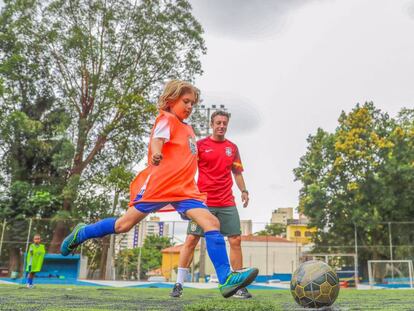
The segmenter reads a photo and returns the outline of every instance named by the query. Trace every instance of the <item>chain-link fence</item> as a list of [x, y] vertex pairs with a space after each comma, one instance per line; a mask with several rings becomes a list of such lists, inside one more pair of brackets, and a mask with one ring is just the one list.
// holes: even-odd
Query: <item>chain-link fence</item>
[[[58, 254], [61, 240], [79, 221], [75, 220], [30, 219], [20, 220], [0, 220], [0, 278], [18, 278], [24, 276], [26, 252], [35, 234], [39, 234], [48, 253], [45, 258], [45, 270], [41, 276], [59, 279], [70, 276], [80, 279], [107, 280], [144, 280], [175, 281], [177, 272], [179, 253], [186, 236], [188, 221], [161, 221], [157, 218], [151, 218], [136, 226], [128, 233], [90, 240], [79, 247], [74, 256], [63, 257]], [[287, 230], [287, 236], [261, 236], [254, 234], [265, 229], [266, 223], [254, 223], [250, 221], [242, 221], [242, 236], [243, 266], [259, 267], [260, 272], [257, 282], [288, 281], [292, 273], [302, 261], [313, 259], [324, 260], [336, 269], [341, 279], [348, 280], [350, 285], [369, 281], [369, 260], [410, 261], [414, 260], [414, 222], [391, 222], [370, 224], [363, 228], [358, 228], [351, 224], [347, 230], [327, 239], [320, 239], [320, 230], [315, 233], [305, 225], [294, 230]], [[214, 269], [205, 251], [205, 243], [199, 243], [194, 253], [188, 281], [205, 282], [214, 277]], [[375, 277], [381, 278], [382, 269], [401, 279], [408, 277], [409, 271], [403, 275], [394, 269], [390, 270], [389, 263], [384, 265], [373, 265]]]

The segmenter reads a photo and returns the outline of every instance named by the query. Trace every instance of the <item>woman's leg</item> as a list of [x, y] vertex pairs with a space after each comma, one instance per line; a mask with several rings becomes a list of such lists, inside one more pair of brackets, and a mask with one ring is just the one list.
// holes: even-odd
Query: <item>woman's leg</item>
[[186, 211], [186, 216], [193, 220], [194, 221], [202, 228], [204, 232], [206, 232], [214, 230], [220, 230], [220, 224], [218, 219], [206, 208], [194, 208]]
[[218, 219], [213, 215], [205, 208], [194, 208], [186, 211], [186, 216], [196, 222], [203, 230], [205, 232], [206, 246], [208, 254], [215, 268], [220, 284], [224, 284], [227, 278], [231, 272], [224, 239], [220, 232], [220, 225]]
[[130, 207], [124, 215], [117, 219], [115, 223], [115, 233], [125, 233], [131, 230], [133, 226], [134, 226], [144, 219], [148, 214], [149, 213], [145, 213], [138, 210], [134, 207]]
[[89, 239], [101, 237], [111, 234], [127, 232], [136, 224], [146, 217], [148, 213], [138, 210], [132, 205], [122, 217], [118, 218], [107, 218], [90, 225], [78, 224], [74, 229], [64, 240], [61, 245], [61, 254], [65, 257], [75, 250], [77, 246]]
[[226, 298], [232, 296], [241, 288], [245, 287], [255, 280], [259, 270], [255, 268], [250, 268], [238, 273], [231, 273], [230, 266], [227, 254], [225, 242], [223, 236], [220, 232], [220, 224], [217, 218], [213, 215], [210, 212], [202, 202], [195, 200], [185, 200], [174, 204], [174, 206], [178, 212], [195, 221], [203, 230], [205, 234], [206, 243], [208, 254], [214, 266], [220, 283], [219, 287], [222, 295]]
[[107, 218], [100, 221], [94, 224], [87, 225], [80, 229], [78, 233], [78, 237], [77, 242], [81, 243], [89, 239], [101, 237], [111, 234], [124, 233], [129, 231], [132, 227], [138, 223], [148, 215], [142, 212], [131, 206], [124, 215], [119, 218]]

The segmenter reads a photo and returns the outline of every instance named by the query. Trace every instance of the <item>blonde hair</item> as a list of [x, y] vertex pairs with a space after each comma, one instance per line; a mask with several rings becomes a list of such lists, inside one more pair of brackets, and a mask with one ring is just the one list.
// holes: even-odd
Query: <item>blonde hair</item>
[[185, 81], [179, 80], [170, 80], [165, 86], [163, 92], [159, 98], [158, 103], [158, 108], [162, 110], [169, 111], [170, 107], [170, 103], [176, 101], [180, 97], [187, 93], [194, 93], [195, 97], [195, 103], [198, 103], [200, 95], [200, 91], [194, 86], [190, 83]]

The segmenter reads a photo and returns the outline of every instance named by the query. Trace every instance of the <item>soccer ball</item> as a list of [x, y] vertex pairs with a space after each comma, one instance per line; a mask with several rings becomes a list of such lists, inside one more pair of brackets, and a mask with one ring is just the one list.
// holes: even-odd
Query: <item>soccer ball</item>
[[303, 307], [312, 308], [318, 308], [332, 305], [336, 299], [339, 293], [339, 281], [337, 276], [331, 267], [322, 261], [312, 260], [313, 261], [308, 261], [300, 265], [293, 275], [290, 284], [291, 293], [297, 303]]

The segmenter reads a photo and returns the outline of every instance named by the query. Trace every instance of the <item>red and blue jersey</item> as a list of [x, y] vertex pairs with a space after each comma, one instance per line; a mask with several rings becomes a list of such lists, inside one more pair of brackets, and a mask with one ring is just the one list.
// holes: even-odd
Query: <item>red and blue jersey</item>
[[210, 137], [208, 137], [197, 141], [198, 157], [198, 180], [197, 184], [201, 192], [207, 192], [207, 206], [212, 207], [224, 207], [235, 206], [235, 202], [232, 190], [233, 183], [232, 174], [233, 173], [237, 174], [243, 172], [243, 167], [237, 146], [229, 140], [219, 141], [214, 140]]

